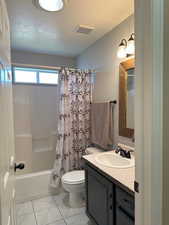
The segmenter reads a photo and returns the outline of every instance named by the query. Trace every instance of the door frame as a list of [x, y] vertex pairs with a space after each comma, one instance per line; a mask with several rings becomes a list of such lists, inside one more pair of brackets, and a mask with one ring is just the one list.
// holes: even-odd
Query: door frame
[[136, 41], [136, 92], [135, 109], [136, 113], [135, 117], [136, 131], [136, 179], [140, 186], [140, 192], [136, 194], [136, 225], [167, 225], [169, 218], [168, 212], [169, 210], [169, 196], [167, 190], [169, 190], [169, 165], [168, 167], [169, 152], [167, 148], [169, 145], [169, 102], [168, 98], [169, 94], [169, 65], [168, 61], [169, 57], [169, 46], [168, 42], [169, 38], [169, 28], [167, 23], [169, 20], [169, 4], [168, 0], [135, 0], [135, 19]]
[[14, 134], [13, 111], [12, 85], [11, 67], [10, 56], [10, 28], [8, 15], [7, 11], [6, 0], [0, 0], [0, 18], [1, 22], [0, 39], [0, 95], [0, 225], [16, 225], [15, 214], [15, 184], [14, 165], [15, 155], [14, 146], [15, 148], [14, 141]]

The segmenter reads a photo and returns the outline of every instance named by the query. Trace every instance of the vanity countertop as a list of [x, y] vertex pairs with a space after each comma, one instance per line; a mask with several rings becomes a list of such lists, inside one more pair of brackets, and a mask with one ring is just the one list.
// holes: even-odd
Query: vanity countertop
[[[89, 155], [83, 156], [83, 159], [88, 162], [92, 165], [98, 169], [106, 175], [111, 178], [115, 181], [128, 189], [129, 191], [134, 193], [134, 189], [135, 173], [135, 167], [127, 168], [119, 168], [121, 169], [107, 167], [99, 164], [95, 159], [96, 154], [93, 154]], [[99, 154], [101, 153], [96, 153]]]

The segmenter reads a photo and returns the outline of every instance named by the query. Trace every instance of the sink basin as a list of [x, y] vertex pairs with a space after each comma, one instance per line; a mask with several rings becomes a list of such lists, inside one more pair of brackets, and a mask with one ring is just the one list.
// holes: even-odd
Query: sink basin
[[115, 168], [123, 168], [121, 169], [133, 167], [135, 166], [135, 161], [133, 156], [131, 159], [124, 158], [118, 154], [117, 154], [113, 152], [107, 152], [105, 153], [101, 153], [96, 155], [95, 158], [96, 162], [101, 165], [108, 167]]

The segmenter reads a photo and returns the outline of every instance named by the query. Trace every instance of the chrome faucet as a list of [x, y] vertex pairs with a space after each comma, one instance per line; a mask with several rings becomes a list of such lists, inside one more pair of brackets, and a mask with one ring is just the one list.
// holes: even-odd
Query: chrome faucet
[[132, 150], [127, 150], [127, 151], [123, 149], [119, 146], [117, 146], [116, 150], [115, 148], [115, 152], [117, 155], [120, 151], [120, 156], [124, 157], [125, 158], [131, 159], [131, 154]]

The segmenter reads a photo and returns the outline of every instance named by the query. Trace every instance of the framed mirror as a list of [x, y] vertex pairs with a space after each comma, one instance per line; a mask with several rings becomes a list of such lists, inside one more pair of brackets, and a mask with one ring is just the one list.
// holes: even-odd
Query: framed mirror
[[120, 64], [119, 69], [119, 117], [119, 136], [121, 136], [129, 138], [133, 138], [134, 136], [134, 108], [135, 88], [135, 60], [134, 58], [130, 58]]

